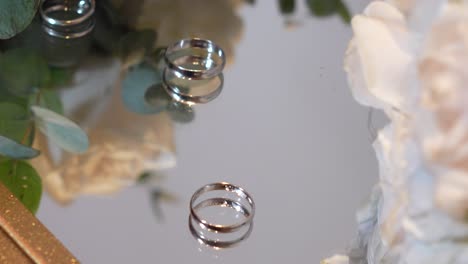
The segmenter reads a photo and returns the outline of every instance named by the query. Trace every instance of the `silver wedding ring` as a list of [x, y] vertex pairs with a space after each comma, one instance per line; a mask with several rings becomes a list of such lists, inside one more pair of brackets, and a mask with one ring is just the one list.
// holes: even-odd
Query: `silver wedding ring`
[[43, 23], [43, 30], [49, 35], [55, 37], [68, 39], [79, 38], [87, 35], [94, 29], [94, 21], [93, 17], [95, 10], [95, 0], [44, 0], [40, 7], [40, 13]]
[[189, 105], [206, 103], [211, 101], [217, 97], [222, 91], [224, 79], [222, 74], [225, 64], [225, 55], [223, 50], [212, 41], [197, 38], [191, 39], [183, 39], [167, 47], [164, 53], [165, 68], [163, 72], [163, 81], [166, 92], [176, 101]]
[[[212, 41], [198, 38], [194, 38], [192, 39], [183, 39], [167, 47], [164, 56], [165, 63], [169, 69], [179, 73], [186, 78], [199, 79], [208, 79], [214, 77], [222, 72], [225, 65], [225, 55], [223, 50]], [[192, 67], [185, 66], [190, 64]]]
[[[190, 201], [190, 206], [189, 227], [192, 234], [199, 242], [212, 247], [221, 248], [226, 248], [231, 247], [246, 239], [252, 231], [253, 225], [253, 219], [255, 212], [255, 204], [251, 196], [241, 187], [225, 182], [219, 182], [205, 185], [196, 191], [193, 195]], [[233, 209], [244, 218], [234, 224], [222, 224], [210, 222], [200, 216], [199, 211], [204, 208], [215, 206]], [[219, 197], [199, 199], [206, 196], [209, 197], [208, 193], [215, 191], [222, 191], [226, 194], [234, 195], [236, 198], [229, 198], [225, 195]], [[226, 240], [221, 238], [208, 238], [212, 234], [220, 235], [229, 234], [230, 238]], [[235, 238], [231, 237], [233, 233]], [[236, 234], [239, 230], [240, 234]], [[240, 218], [236, 217], [236, 220]]]

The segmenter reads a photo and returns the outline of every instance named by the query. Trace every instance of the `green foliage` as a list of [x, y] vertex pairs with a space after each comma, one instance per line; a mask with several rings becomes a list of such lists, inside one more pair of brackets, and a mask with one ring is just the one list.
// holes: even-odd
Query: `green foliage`
[[50, 81], [50, 72], [45, 59], [40, 56], [35, 52], [27, 49], [12, 49], [3, 54], [0, 58], [0, 87], [4, 87], [6, 89], [12, 94], [21, 97], [28, 97], [36, 88], [44, 86]]
[[295, 0], [279, 0], [278, 3], [282, 14], [290, 14], [294, 12], [295, 8]]
[[18, 143], [10, 139], [0, 135], [0, 154], [6, 157], [14, 159], [30, 159], [35, 157], [39, 155], [40, 152], [37, 150]]
[[337, 11], [340, 16], [344, 22], [349, 23], [351, 22], [351, 18], [352, 18], [350, 13], [347, 7], [344, 2], [340, 1]]
[[25, 29], [30, 24], [34, 17], [41, 1], [39, 0], [0, 0], [0, 39], [6, 39], [10, 38], [14, 36]]
[[306, 0], [307, 5], [312, 13], [316, 16], [321, 17], [330, 16], [336, 14], [340, 15], [340, 16], [346, 23], [350, 23], [351, 16], [345, 4], [340, 0]]
[[[53, 90], [51, 90], [43, 89], [38, 96], [38, 104], [44, 108], [46, 108], [55, 112], [59, 114], [63, 115], [63, 106], [60, 98], [57, 92]], [[35, 98], [35, 96], [32, 97]]]
[[40, 131], [45, 134], [48, 138], [62, 148], [70, 152], [77, 153], [83, 153], [89, 148], [89, 141], [85, 132], [76, 124], [65, 117], [45, 108], [38, 106], [32, 106], [31, 109], [33, 111], [36, 124]]
[[[31, 123], [29, 116], [29, 112], [22, 106], [17, 104], [6, 102], [2, 102], [0, 105], [0, 135], [1, 135], [10, 139], [17, 142], [21, 142], [26, 133], [27, 133]], [[24, 142], [29, 145], [30, 142]]]
[[73, 77], [73, 73], [74, 73], [71, 69], [67, 68], [63, 68], [51, 67], [49, 68], [50, 74], [50, 80], [47, 84], [48, 89], [49, 88], [53, 88], [62, 87], [71, 84]]
[[0, 162], [0, 180], [34, 215], [38, 210], [42, 194], [42, 187], [41, 178], [32, 166], [23, 161], [8, 160]]
[[315, 15], [320, 17], [323, 16], [328, 16], [332, 15], [337, 11], [340, 0], [306, 0], [307, 4], [311, 12]]
[[13, 103], [7, 102], [3, 102], [1, 103], [0, 104], [0, 120], [6, 120], [4, 119], [13, 120], [23, 120], [28, 118], [28, 114], [24, 107], [18, 105]]

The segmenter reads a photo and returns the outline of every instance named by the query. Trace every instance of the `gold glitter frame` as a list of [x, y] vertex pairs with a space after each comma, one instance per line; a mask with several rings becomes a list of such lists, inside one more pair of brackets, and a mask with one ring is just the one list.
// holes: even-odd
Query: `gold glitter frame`
[[4, 185], [0, 183], [0, 263], [13, 263], [17, 264], [28, 263], [46, 264], [47, 263], [71, 263], [75, 264], [79, 262], [47, 228], [32, 214], [21, 203]]

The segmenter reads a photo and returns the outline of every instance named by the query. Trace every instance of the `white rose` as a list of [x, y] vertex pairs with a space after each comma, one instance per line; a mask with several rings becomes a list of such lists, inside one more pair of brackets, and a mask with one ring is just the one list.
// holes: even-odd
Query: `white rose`
[[368, 225], [363, 237], [361, 230], [358, 246], [367, 250], [367, 262], [372, 263], [408, 263], [423, 264], [468, 263], [468, 248], [463, 242], [468, 236], [468, 224], [465, 219], [468, 214], [468, 105], [468, 7], [467, 1], [442, 1], [428, 0], [410, 1], [392, 0], [393, 5], [382, 1], [371, 2], [362, 15], [353, 18], [352, 25], [354, 36], [346, 53], [345, 67], [352, 92], [357, 101], [362, 104], [383, 110], [392, 121], [380, 133], [374, 145], [379, 160], [381, 197], [376, 214], [376, 228]]

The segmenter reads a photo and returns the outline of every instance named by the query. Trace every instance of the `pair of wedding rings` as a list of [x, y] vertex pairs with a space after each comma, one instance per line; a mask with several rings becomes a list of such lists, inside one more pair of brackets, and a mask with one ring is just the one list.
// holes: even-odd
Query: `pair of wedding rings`
[[44, 0], [40, 7], [40, 14], [43, 22], [42, 25], [43, 30], [49, 35], [55, 37], [67, 39], [71, 39], [83, 37], [89, 34], [94, 29], [94, 21], [93, 17], [95, 10], [95, 0]]
[[216, 98], [221, 92], [224, 80], [222, 72], [225, 65], [225, 55], [223, 50], [212, 41], [198, 38], [183, 39], [167, 47], [164, 56], [164, 61], [166, 66], [163, 72], [163, 79], [164, 87], [170, 96], [176, 101], [191, 105], [194, 104], [206, 103]]
[[[219, 182], [206, 185], [197, 190], [193, 195], [190, 202], [190, 206], [189, 227], [192, 234], [200, 243], [217, 249], [228, 248], [233, 246], [247, 239], [251, 232], [253, 227], [253, 220], [255, 212], [255, 204], [251, 196], [241, 187], [225, 182]], [[234, 211], [239, 217], [235, 217], [236, 222], [227, 224], [222, 224], [213, 222], [203, 217], [201, 212], [204, 208], [215, 207], [227, 208]], [[218, 195], [213, 196], [212, 193], [217, 193]], [[222, 195], [219, 194], [220, 190]]]

